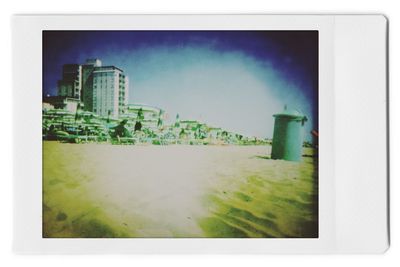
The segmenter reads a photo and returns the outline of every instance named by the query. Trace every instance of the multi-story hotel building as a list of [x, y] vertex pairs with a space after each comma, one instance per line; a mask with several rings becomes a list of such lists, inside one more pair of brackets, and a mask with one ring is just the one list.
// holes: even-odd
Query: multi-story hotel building
[[93, 74], [94, 68], [102, 66], [102, 62], [98, 59], [87, 59], [85, 63], [82, 66], [82, 92], [81, 97], [82, 101], [84, 104], [84, 108], [85, 110], [93, 112]]
[[63, 67], [62, 76], [62, 80], [59, 80], [57, 86], [58, 84], [58, 96], [62, 96], [72, 98], [80, 99], [81, 95], [82, 83], [82, 69], [81, 65], [77, 64], [65, 64]]
[[104, 66], [100, 67], [95, 67], [93, 71], [93, 100], [92, 104], [93, 108], [93, 112], [101, 116], [108, 116], [116, 118], [123, 113], [128, 101], [128, 79], [125, 75], [122, 70], [114, 66]]
[[116, 118], [123, 113], [128, 101], [128, 78], [121, 69], [114, 66], [102, 66], [102, 62], [98, 59], [88, 59], [83, 65], [75, 64], [67, 64], [63, 66], [63, 73], [62, 80], [58, 81], [58, 96], [68, 97], [77, 99], [81, 101], [85, 110], [93, 112], [101, 116], [108, 116]]

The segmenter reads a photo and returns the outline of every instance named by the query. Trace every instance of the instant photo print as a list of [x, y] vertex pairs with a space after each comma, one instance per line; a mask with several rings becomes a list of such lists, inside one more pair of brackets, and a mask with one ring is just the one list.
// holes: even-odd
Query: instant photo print
[[387, 21], [383, 15], [17, 15], [13, 18], [14, 170], [15, 215], [14, 220], [14, 250], [20, 253], [332, 253], [383, 253], [389, 246], [388, 206]]

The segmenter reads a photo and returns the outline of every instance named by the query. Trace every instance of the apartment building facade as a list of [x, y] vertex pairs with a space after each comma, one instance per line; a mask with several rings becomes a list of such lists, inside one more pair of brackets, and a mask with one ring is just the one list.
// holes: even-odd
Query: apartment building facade
[[124, 112], [128, 102], [128, 97], [129, 81], [123, 70], [114, 66], [102, 66], [102, 62], [98, 59], [88, 59], [83, 65], [75, 64], [65, 64], [63, 67], [62, 80], [58, 80], [58, 96], [78, 99], [82, 103], [81, 108], [87, 111], [93, 112], [100, 116], [107, 116], [117, 118]]

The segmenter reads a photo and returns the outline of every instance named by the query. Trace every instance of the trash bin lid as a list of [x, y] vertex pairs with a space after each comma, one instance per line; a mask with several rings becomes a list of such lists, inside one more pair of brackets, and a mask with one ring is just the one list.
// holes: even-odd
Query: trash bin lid
[[299, 111], [297, 110], [291, 110], [285, 109], [283, 112], [276, 114], [273, 115], [273, 117], [283, 117], [288, 118], [294, 120], [298, 120], [300, 121], [305, 120], [305, 121], [307, 120], [306, 116]]

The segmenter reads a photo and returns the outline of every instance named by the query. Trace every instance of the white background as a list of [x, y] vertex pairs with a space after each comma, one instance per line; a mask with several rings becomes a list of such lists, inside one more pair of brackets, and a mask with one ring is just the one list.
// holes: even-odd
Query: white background
[[[395, 7], [395, 2], [375, 1], [345, 1], [337, 0], [331, 3], [323, 3], [323, 1], [290, 1], [280, 0], [275, 3], [264, 1], [240, 1], [240, 4], [230, 1], [203, 0], [194, 2], [173, 0], [167, 1], [157, 1], [147, 0], [143, 3], [132, 1], [98, 1], [87, 3], [81, 1], [71, 0], [58, 3], [54, 1], [22, 1], [14, 0], [8, 4], [2, 3], [0, 21], [0, 26], [2, 30], [1, 46], [1, 95], [3, 96], [0, 107], [2, 118], [0, 134], [1, 146], [1, 165], [0, 208], [1, 212], [0, 223], [2, 234], [0, 238], [0, 266], [17, 266], [21, 265], [48, 266], [91, 265], [104, 266], [128, 264], [180, 266], [189, 265], [202, 266], [206, 265], [233, 266], [251, 265], [255, 264], [259, 265], [300, 266], [322, 266], [353, 265], [374, 266], [378, 265], [395, 266], [396, 260], [400, 261], [399, 231], [396, 232], [400, 214], [397, 205], [400, 197], [395, 194], [397, 186], [396, 180], [399, 170], [399, 164], [395, 164], [398, 159], [399, 142], [394, 138], [399, 135], [399, 123], [393, 119], [400, 113], [399, 93], [394, 89], [399, 85], [395, 73], [399, 71], [397, 61], [398, 53], [395, 49], [400, 46], [399, 40], [400, 36], [400, 9]], [[231, 256], [134, 256], [24, 256], [14, 255], [11, 251], [12, 227], [12, 175], [11, 88], [11, 38], [10, 18], [11, 14], [20, 13], [69, 13], [67, 12], [80, 13], [382, 13], [386, 14], [389, 20], [390, 36], [390, 75], [391, 131], [391, 178], [391, 223], [392, 227], [391, 236], [391, 248], [384, 255], [352, 256], [245, 256], [241, 255]]]

